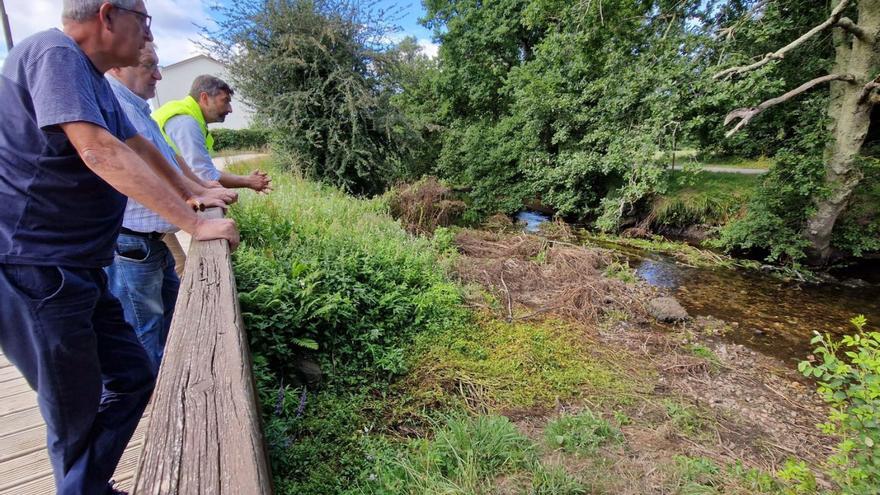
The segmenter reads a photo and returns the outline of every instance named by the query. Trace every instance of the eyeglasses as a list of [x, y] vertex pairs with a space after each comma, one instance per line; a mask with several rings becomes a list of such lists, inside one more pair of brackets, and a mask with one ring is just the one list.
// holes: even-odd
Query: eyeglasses
[[138, 11], [122, 7], [117, 6], [113, 5], [116, 9], [128, 12], [136, 15], [141, 19], [141, 23], [145, 30], [150, 30], [152, 17], [145, 13]]

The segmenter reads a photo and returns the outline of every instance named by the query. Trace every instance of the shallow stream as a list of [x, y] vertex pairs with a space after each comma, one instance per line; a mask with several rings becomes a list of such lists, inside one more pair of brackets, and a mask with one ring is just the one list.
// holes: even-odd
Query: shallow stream
[[[666, 289], [679, 300], [692, 316], [711, 316], [735, 324], [724, 338], [792, 363], [802, 360], [812, 350], [809, 342], [814, 331], [827, 332], [839, 335], [852, 331], [849, 319], [858, 314], [865, 314], [871, 328], [877, 328], [880, 323], [880, 267], [867, 265], [852, 268], [839, 275], [857, 283], [857, 287], [841, 283], [810, 284], [784, 281], [770, 274], [752, 270], [720, 268], [694, 268], [678, 263], [668, 256], [622, 246], [620, 252], [628, 257], [638, 276], [651, 285]], [[526, 230], [533, 231], [547, 218], [535, 212], [523, 212], [517, 218], [527, 222]]]

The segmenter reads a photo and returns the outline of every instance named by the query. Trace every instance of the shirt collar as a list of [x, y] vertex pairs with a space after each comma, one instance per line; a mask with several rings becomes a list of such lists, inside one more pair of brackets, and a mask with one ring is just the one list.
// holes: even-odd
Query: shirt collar
[[139, 110], [148, 114], [150, 113], [150, 108], [148, 102], [134, 93], [117, 79], [113, 76], [108, 74], [106, 77], [109, 81], [117, 97], [123, 98], [128, 102], [133, 105]]

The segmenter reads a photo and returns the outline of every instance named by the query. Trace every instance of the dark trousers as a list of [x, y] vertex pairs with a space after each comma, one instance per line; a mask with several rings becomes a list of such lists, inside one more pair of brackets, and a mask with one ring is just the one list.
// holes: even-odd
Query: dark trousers
[[100, 495], [108, 492], [107, 483], [136, 427], [149, 399], [155, 380], [149, 359], [131, 327], [125, 322], [120, 304], [108, 290], [106, 275], [102, 269], [82, 269], [6, 264], [0, 264], [0, 347], [37, 393], [39, 407], [47, 426], [48, 451], [56, 479], [57, 493], [61, 495]]

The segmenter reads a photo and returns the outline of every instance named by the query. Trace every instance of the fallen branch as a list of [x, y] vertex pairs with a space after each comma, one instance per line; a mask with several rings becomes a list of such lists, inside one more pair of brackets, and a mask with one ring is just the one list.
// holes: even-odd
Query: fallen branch
[[726, 133], [726, 137], [730, 137], [744, 127], [755, 117], [768, 108], [785, 102], [807, 91], [820, 84], [837, 80], [851, 82], [855, 82], [855, 77], [848, 74], [831, 74], [811, 80], [792, 90], [778, 97], [765, 101], [757, 106], [737, 109], [730, 112], [726, 117], [724, 123], [725, 126], [739, 118], [740, 122], [732, 129]]
[[[849, 4], [849, 0], [841, 0], [838, 5], [834, 8], [829, 18], [784, 47], [774, 52], [768, 53], [759, 61], [749, 65], [733, 67], [724, 70], [714, 75], [713, 79], [717, 80], [722, 78], [740, 74], [754, 70], [759, 68], [774, 60], [780, 60], [784, 58], [786, 54], [804, 43], [818, 33], [823, 31], [838, 24], [844, 11]], [[842, 25], [841, 28], [846, 29]]]

